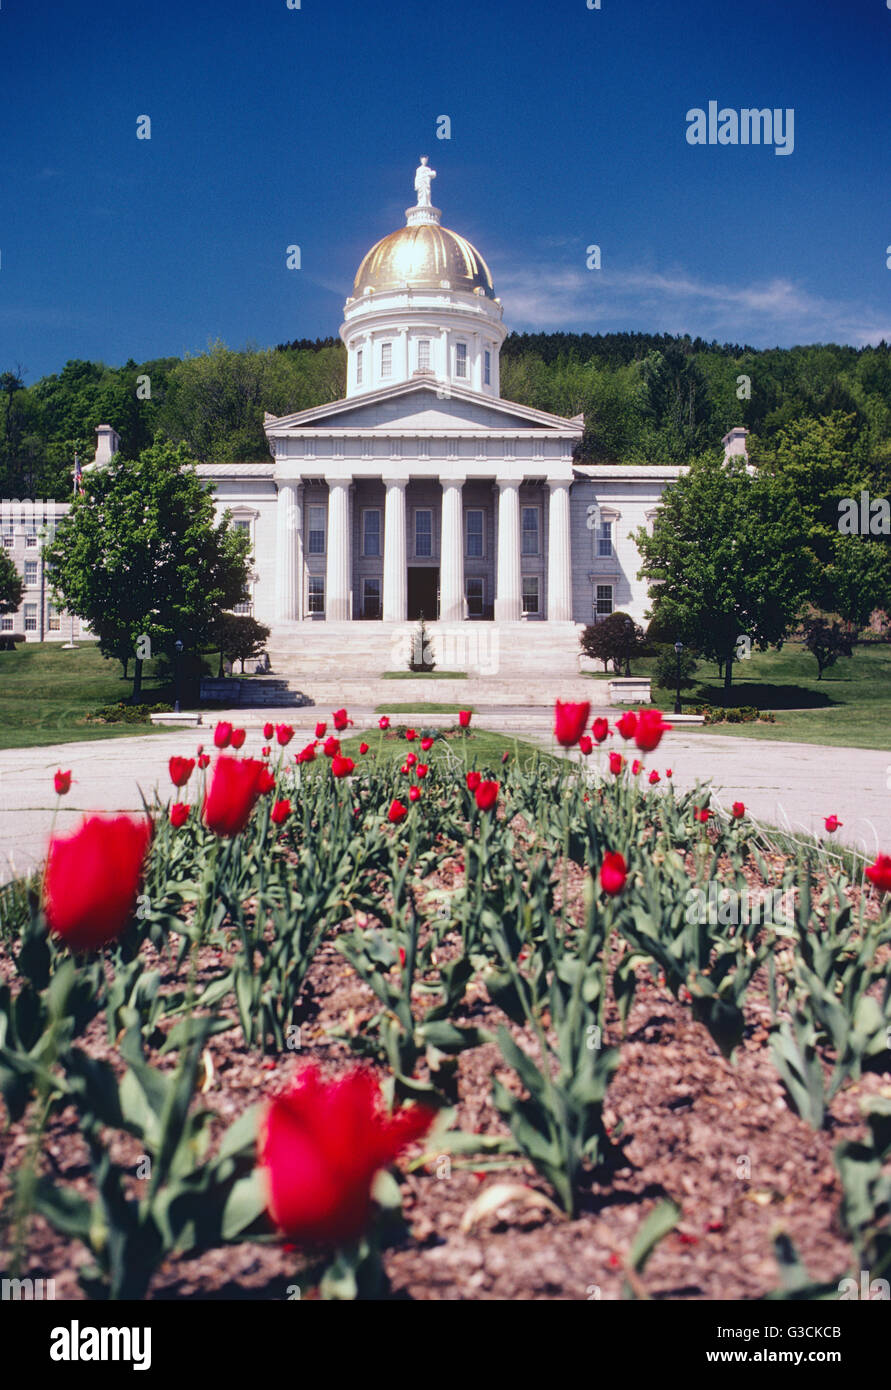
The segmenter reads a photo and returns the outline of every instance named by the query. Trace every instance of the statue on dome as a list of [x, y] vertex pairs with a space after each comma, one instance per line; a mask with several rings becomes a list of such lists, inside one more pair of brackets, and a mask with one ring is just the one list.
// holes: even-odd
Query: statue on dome
[[436, 172], [428, 167], [428, 156], [422, 156], [420, 164], [415, 173], [414, 187], [417, 193], [417, 207], [431, 207], [431, 187], [432, 179], [436, 177]]

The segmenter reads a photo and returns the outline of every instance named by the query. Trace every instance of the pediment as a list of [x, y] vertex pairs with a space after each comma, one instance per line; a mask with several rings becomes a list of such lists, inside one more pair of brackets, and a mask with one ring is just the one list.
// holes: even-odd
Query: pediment
[[527, 430], [581, 433], [581, 422], [562, 418], [515, 403], [491, 398], [475, 392], [452, 389], [447, 393], [432, 384], [403, 383], [397, 387], [331, 403], [285, 417], [266, 417], [266, 433], [275, 436], [319, 430], [451, 431], [462, 432], [483, 430], [500, 431]]

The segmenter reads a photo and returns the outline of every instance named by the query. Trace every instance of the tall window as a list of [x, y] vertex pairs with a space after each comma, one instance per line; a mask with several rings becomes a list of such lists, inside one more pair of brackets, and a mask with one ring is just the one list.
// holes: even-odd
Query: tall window
[[381, 378], [389, 378], [392, 373], [392, 343], [386, 342], [381, 345]]
[[522, 580], [522, 610], [524, 614], [533, 615], [539, 615], [539, 581], [538, 576], [524, 576]]
[[430, 340], [418, 340], [418, 370], [430, 370]]
[[484, 579], [480, 577], [468, 577], [465, 582], [465, 593], [467, 601], [468, 618], [482, 618], [484, 606]]
[[356, 355], [356, 380], [357, 384], [362, 384], [363, 380], [363, 349], [358, 349]]
[[47, 625], [49, 631], [57, 632], [61, 630], [61, 615], [59, 609], [54, 605], [50, 603], [47, 607]]
[[12, 615], [5, 615], [0, 618], [0, 631], [12, 631], [14, 626], [14, 620]]
[[456, 376], [460, 378], [466, 378], [467, 374], [467, 346], [464, 342], [456, 344]]
[[598, 558], [611, 558], [613, 554], [612, 521], [602, 521], [599, 526], [597, 532], [597, 554]]
[[37, 623], [38, 605], [35, 603], [24, 603], [24, 628], [25, 632], [33, 632], [37, 630]]
[[251, 530], [251, 524], [250, 520], [242, 519], [237, 519], [232, 522], [233, 529], [246, 536], [250, 544], [252, 539]]
[[613, 611], [613, 585], [596, 585], [594, 609], [597, 616], [609, 616]]
[[535, 507], [522, 507], [522, 555], [533, 556], [539, 554], [539, 509]]
[[484, 553], [483, 510], [472, 509], [466, 512], [466, 554], [468, 558], [482, 558]]
[[325, 607], [324, 589], [325, 583], [323, 576], [310, 576], [308, 583], [308, 610], [310, 614], [324, 613]]
[[308, 527], [307, 550], [309, 555], [325, 555], [326, 508], [321, 505], [312, 505], [307, 508], [307, 523]]
[[38, 582], [38, 564], [37, 560], [26, 560], [24, 564], [24, 579], [26, 586], [35, 586]]
[[381, 588], [382, 582], [380, 577], [368, 577], [363, 580], [363, 616], [368, 619], [381, 619]]
[[491, 354], [489, 350], [485, 350], [484, 355], [484, 385], [491, 385]]
[[381, 553], [381, 513], [379, 508], [366, 508], [363, 513], [363, 555], [367, 557], [379, 557]]
[[415, 513], [415, 556], [419, 558], [428, 558], [432, 556], [432, 511], [428, 509], [418, 509]]

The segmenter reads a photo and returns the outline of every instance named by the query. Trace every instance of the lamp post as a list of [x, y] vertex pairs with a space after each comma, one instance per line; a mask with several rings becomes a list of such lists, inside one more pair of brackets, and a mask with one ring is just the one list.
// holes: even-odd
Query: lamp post
[[183, 643], [181, 639], [176, 639], [174, 646], [175, 655], [174, 662], [174, 692], [175, 696], [173, 712], [178, 714], [181, 712], [180, 707], [180, 660], [183, 649]]
[[676, 655], [676, 699], [674, 709], [674, 713], [677, 715], [681, 714], [681, 658], [684, 648], [682, 642], [678, 641], [674, 644], [674, 648]]

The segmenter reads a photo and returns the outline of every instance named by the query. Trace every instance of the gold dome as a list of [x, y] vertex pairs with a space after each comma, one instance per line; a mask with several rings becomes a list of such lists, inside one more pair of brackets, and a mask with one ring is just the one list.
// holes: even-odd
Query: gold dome
[[495, 298], [491, 273], [481, 254], [465, 238], [435, 222], [421, 222], [401, 228], [385, 237], [370, 250], [362, 261], [354, 281], [354, 296], [362, 296], [366, 290], [440, 289], [446, 281], [451, 289], [468, 292], [479, 290], [488, 298]]

